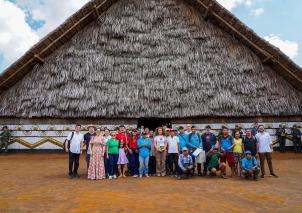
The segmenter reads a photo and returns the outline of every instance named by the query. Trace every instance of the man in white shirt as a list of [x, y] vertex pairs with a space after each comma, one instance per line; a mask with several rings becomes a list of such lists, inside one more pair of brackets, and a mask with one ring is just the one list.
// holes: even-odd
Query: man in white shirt
[[177, 130], [171, 129], [170, 132], [170, 137], [169, 135], [167, 139], [168, 147], [168, 163], [169, 173], [172, 177], [173, 175], [177, 176], [178, 174], [179, 169], [178, 168], [178, 156], [180, 152], [180, 141], [177, 135]]
[[272, 160], [272, 154], [273, 150], [272, 139], [269, 133], [267, 131], [266, 133], [263, 125], [259, 125], [258, 130], [258, 132], [255, 137], [256, 137], [257, 141], [257, 150], [259, 154], [261, 170], [262, 176], [261, 174], [261, 178], [264, 178], [265, 174], [265, 166], [264, 164], [266, 159], [270, 172], [270, 175], [275, 177], [279, 177], [274, 173], [273, 169]]
[[192, 124], [187, 124], [185, 134], [191, 134], [192, 132]]
[[75, 131], [68, 134], [67, 141], [68, 141], [65, 145], [66, 152], [70, 153], [69, 154], [69, 175], [70, 179], [74, 178], [75, 177], [79, 177], [78, 173], [79, 161], [80, 154], [82, 154], [83, 144], [84, 139], [83, 134], [80, 133], [81, 127], [80, 123], [75, 126]]

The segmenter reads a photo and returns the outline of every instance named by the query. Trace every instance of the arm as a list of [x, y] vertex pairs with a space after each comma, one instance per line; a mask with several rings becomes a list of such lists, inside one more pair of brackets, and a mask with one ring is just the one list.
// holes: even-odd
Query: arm
[[107, 147], [109, 147], [109, 143], [108, 142], [110, 141], [108, 141], [106, 147], [106, 158], [109, 158], [108, 152], [109, 148]]
[[178, 160], [178, 164], [182, 171], [186, 170], [182, 164], [181, 159], [181, 157], [179, 157]]
[[269, 145], [272, 152], [273, 152], [273, 148], [272, 139], [270, 135], [269, 136]]

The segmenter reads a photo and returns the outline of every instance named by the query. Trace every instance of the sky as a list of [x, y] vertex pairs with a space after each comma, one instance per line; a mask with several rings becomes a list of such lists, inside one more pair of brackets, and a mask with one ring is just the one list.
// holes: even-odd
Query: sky
[[[62, 23], [71, 15], [90, 0], [0, 0], [0, 73], [20, 57], [32, 46], [47, 34], [53, 30]], [[295, 62], [302, 67], [302, 16], [300, 10], [302, 7], [302, 0], [216, 0], [221, 4], [237, 16], [242, 21], [256, 32], [260, 36], [279, 48]]]

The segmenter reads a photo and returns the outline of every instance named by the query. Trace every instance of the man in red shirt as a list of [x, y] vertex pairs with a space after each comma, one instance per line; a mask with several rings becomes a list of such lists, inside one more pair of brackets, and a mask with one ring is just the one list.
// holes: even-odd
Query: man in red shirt
[[130, 137], [127, 135], [125, 126], [123, 125], [122, 124], [119, 128], [119, 131], [117, 135], [116, 134], [116, 139], [119, 140], [120, 143], [124, 143], [125, 145], [125, 149], [126, 151], [129, 150], [128, 146], [129, 140], [130, 142]]

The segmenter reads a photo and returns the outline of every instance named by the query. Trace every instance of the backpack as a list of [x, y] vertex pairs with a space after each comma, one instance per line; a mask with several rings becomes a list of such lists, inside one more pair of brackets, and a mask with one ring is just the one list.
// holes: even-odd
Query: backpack
[[69, 151], [70, 147], [70, 142], [72, 141], [74, 134], [74, 133], [73, 131], [70, 139], [71, 140], [65, 139], [65, 140], [63, 144], [63, 148], [65, 152], [67, 151], [66, 148], [66, 143], [68, 143], [67, 147]]

